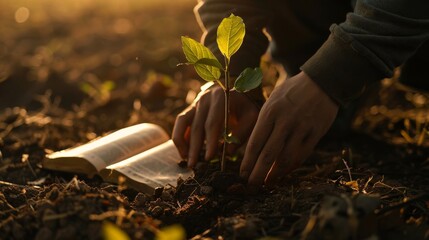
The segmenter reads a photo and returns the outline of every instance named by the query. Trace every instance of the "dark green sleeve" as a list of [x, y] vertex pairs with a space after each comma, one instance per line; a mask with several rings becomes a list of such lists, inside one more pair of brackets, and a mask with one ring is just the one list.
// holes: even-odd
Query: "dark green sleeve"
[[416, 52], [419, 46], [429, 39], [429, 0], [391, 0], [387, 1], [379, 0], [358, 0], [354, 12], [348, 14], [345, 22], [338, 25], [331, 25], [331, 35], [322, 46], [301, 68], [305, 72], [326, 92], [334, 99], [342, 105], [347, 105], [347, 103], [361, 95], [368, 83], [392, 76], [393, 69], [401, 64]]

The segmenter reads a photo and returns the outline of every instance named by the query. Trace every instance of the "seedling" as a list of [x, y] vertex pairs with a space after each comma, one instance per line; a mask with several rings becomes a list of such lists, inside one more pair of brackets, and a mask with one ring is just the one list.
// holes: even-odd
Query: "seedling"
[[[225, 97], [225, 104], [224, 109], [225, 113], [223, 138], [224, 140], [221, 162], [221, 170], [225, 171], [226, 151], [226, 145], [232, 143], [237, 143], [237, 139], [230, 133], [228, 122], [230, 110], [230, 91], [247, 92], [257, 87], [261, 84], [262, 78], [262, 72], [260, 68], [247, 68], [237, 77], [233, 87], [231, 87], [229, 66], [231, 62], [231, 57], [238, 51], [242, 44], [245, 34], [245, 25], [242, 18], [232, 14], [228, 17], [223, 19], [217, 30], [217, 44], [220, 51], [224, 57], [224, 65], [222, 65], [212, 52], [206, 47], [200, 43], [188, 37], [182, 36], [182, 47], [187, 60], [186, 65], [193, 65], [198, 75], [203, 79], [207, 81], [214, 81], [223, 89]], [[223, 83], [221, 80], [223, 77]]]

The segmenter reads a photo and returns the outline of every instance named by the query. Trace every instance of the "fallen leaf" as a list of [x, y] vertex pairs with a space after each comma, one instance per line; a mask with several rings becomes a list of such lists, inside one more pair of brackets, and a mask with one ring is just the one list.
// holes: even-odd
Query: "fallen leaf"
[[160, 231], [156, 233], [156, 235], [155, 239], [158, 240], [182, 240], [186, 239], [186, 233], [183, 227], [179, 225], [170, 225], [172, 226], [165, 227], [161, 229], [160, 230]]
[[103, 235], [104, 240], [130, 240], [129, 236], [122, 230], [117, 226], [116, 225], [106, 221], [107, 222], [104, 222], [102, 227]]

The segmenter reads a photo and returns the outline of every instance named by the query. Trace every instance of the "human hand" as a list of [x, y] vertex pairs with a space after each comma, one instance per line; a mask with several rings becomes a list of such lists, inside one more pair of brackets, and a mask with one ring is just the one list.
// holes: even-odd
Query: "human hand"
[[302, 72], [297, 75], [287, 79], [277, 86], [262, 108], [257, 121], [246, 148], [245, 155], [240, 170], [240, 176], [248, 180], [249, 185], [261, 186], [264, 182], [267, 184], [272, 184], [278, 181], [280, 177], [290, 172], [300, 166], [305, 159], [309, 156], [320, 139], [328, 130], [332, 124], [336, 116], [339, 107], [306, 73]]
[[[205, 140], [206, 144], [205, 160], [209, 160], [215, 156], [218, 150], [219, 144], [219, 139], [223, 137], [224, 119], [224, 104], [225, 100], [222, 88], [216, 85], [200, 93], [191, 105], [189, 106], [177, 116], [173, 130], [172, 139], [176, 146], [182, 158], [188, 158], [188, 167], [194, 167], [198, 160], [198, 157]], [[240, 143], [246, 142], [255, 124], [260, 109], [244, 94], [232, 91], [230, 93], [230, 119], [229, 124], [232, 135], [238, 139]], [[229, 144], [226, 151], [230, 153], [236, 149], [241, 144]]]

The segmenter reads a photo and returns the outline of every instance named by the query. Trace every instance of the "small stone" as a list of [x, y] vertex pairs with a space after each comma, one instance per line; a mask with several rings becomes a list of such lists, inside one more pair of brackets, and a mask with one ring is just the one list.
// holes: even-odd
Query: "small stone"
[[164, 190], [162, 193], [160, 198], [164, 201], [169, 202], [169, 201], [173, 201], [174, 200], [174, 196], [171, 192]]
[[149, 200], [149, 196], [143, 193], [138, 193], [135, 198], [134, 201], [134, 205], [137, 207], [144, 207]]
[[156, 198], [162, 197], [161, 196], [164, 189], [163, 187], [157, 187], [156, 189], [155, 187], [154, 196]]
[[153, 217], [157, 217], [161, 216], [164, 211], [162, 207], [158, 206], [156, 206], [151, 209], [151, 214]]

